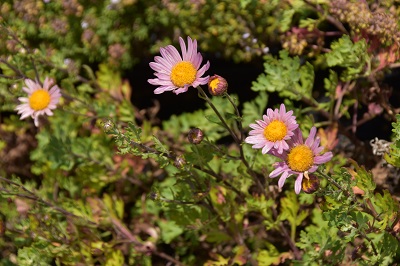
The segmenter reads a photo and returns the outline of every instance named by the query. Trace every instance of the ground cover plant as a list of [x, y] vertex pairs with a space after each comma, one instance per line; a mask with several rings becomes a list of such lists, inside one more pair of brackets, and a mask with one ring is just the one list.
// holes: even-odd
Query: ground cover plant
[[[397, 1], [353, 1], [295, 0], [279, 1], [227, 0], [177, 1], [111, 0], [92, 1], [74, 0], [5, 0], [0, 3], [0, 256], [0, 265], [329, 265], [398, 265], [400, 258], [400, 212], [399, 197], [400, 161], [399, 20], [400, 6]], [[246, 86], [238, 86], [250, 76], [256, 77]], [[253, 73], [253, 65], [261, 65], [260, 73]]]

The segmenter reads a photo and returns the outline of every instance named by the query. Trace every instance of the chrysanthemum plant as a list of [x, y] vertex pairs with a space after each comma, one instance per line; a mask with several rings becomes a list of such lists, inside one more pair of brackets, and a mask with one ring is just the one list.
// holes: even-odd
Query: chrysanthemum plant
[[[20, 104], [14, 107], [24, 122], [13, 120], [25, 130], [35, 130], [38, 146], [30, 155], [33, 174], [44, 175], [39, 187], [35, 181], [23, 182], [16, 177], [8, 178], [1, 176], [0, 199], [1, 209], [7, 209], [12, 203], [15, 208], [0, 217], [0, 234], [18, 239], [21, 249], [8, 261], [17, 265], [29, 265], [30, 261], [40, 261], [41, 265], [59, 264], [72, 265], [148, 265], [162, 261], [177, 265], [276, 265], [280, 264], [311, 265], [340, 265], [344, 264], [391, 265], [400, 259], [399, 237], [400, 223], [399, 203], [388, 190], [378, 189], [371, 173], [341, 150], [337, 135], [340, 118], [347, 115], [351, 100], [340, 98], [351, 85], [350, 81], [359, 77], [369, 59], [363, 42], [353, 43], [347, 36], [332, 44], [332, 50], [323, 57], [329, 67], [340, 66], [345, 68], [340, 77], [331, 69], [329, 78], [325, 79], [326, 101], [318, 101], [313, 97], [314, 69], [310, 63], [301, 64], [300, 59], [282, 51], [278, 57], [266, 56], [265, 71], [253, 84], [252, 89], [260, 94], [253, 100], [240, 104], [238, 96], [230, 94], [227, 80], [218, 75], [209, 76], [205, 73], [212, 70], [212, 62], [204, 63], [196, 40], [179, 38], [181, 54], [172, 44], [160, 49], [161, 56], [156, 56], [150, 66], [156, 77], [147, 81], [155, 87], [154, 94], [167, 93], [196, 93], [207, 108], [173, 117], [157, 125], [150, 119], [138, 118], [130, 101], [130, 87], [117, 73], [103, 65], [94, 73], [86, 66], [88, 79], [81, 76], [71, 77], [67, 70], [58, 78], [64, 81], [59, 84], [46, 76], [62, 72], [63, 68], [55, 68], [51, 74], [34, 62], [45, 62], [32, 57], [33, 72], [27, 74], [12, 58], [1, 62], [3, 78], [16, 77]], [[398, 168], [400, 149], [400, 127], [397, 121], [393, 126], [393, 142], [384, 153], [387, 162]], [[277, 93], [284, 103], [270, 104], [268, 93]]]
[[[163, 206], [166, 218], [181, 228], [192, 228], [202, 233], [207, 241], [219, 245], [231, 241], [235, 247], [228, 256], [219, 254], [204, 265], [212, 265], [230, 262], [241, 264], [253, 264], [268, 265], [291, 260], [297, 264], [307, 265], [338, 264], [348, 261], [362, 261], [366, 259], [372, 264], [393, 262], [399, 255], [399, 203], [386, 191], [378, 192], [371, 174], [352, 160], [333, 153], [337, 141], [326, 136], [334, 131], [317, 130], [318, 123], [310, 116], [304, 116], [299, 109], [287, 110], [288, 106], [295, 107], [294, 102], [287, 100], [287, 106], [281, 104], [277, 109], [266, 108], [268, 97], [262, 91], [255, 101], [245, 103], [241, 113], [237, 96], [228, 94], [228, 82], [217, 74], [208, 79], [209, 97], [203, 87], [208, 77], [202, 77], [209, 63], [200, 68], [202, 58], [196, 49], [197, 43], [188, 38], [188, 50], [185, 45], [184, 40], [180, 39], [182, 57], [172, 45], [161, 49], [162, 57], [155, 56], [155, 63], [150, 64], [157, 78], [148, 81], [154, 85], [158, 85], [155, 94], [171, 91], [175, 93], [198, 93], [199, 98], [207, 102], [207, 109], [173, 118], [163, 124], [168, 133], [179, 139], [183, 147], [176, 148], [172, 143], [165, 143], [155, 135], [150, 136], [143, 134], [142, 129], [133, 123], [122, 129], [110, 121], [104, 123], [105, 130], [114, 137], [121, 152], [154, 159], [173, 179], [169, 185], [154, 186], [148, 196]], [[292, 59], [282, 52], [282, 61], [274, 65], [265, 64], [268, 76], [262, 77], [254, 85], [253, 90], [270, 90], [277, 85], [282, 96], [293, 100], [304, 98], [322, 106], [311, 97], [311, 80], [299, 75], [289, 76], [275, 84], [268, 83], [276, 78], [270, 69], [289, 68], [291, 72], [300, 67], [299, 74], [312, 74], [311, 65], [300, 66], [297, 58]], [[254, 220], [262, 221], [262, 226], [256, 222], [258, 236], [249, 237]], [[232, 141], [231, 145], [219, 145], [218, 140], [227, 135]], [[281, 240], [278, 245], [269, 239], [269, 234], [277, 234]], [[331, 80], [327, 81], [327, 91], [337, 79], [333, 75]], [[260, 117], [253, 123], [247, 122], [254, 117]], [[185, 133], [188, 137], [186, 142], [181, 139]], [[269, 244], [260, 244], [269, 240]], [[271, 179], [279, 176], [279, 180]]]

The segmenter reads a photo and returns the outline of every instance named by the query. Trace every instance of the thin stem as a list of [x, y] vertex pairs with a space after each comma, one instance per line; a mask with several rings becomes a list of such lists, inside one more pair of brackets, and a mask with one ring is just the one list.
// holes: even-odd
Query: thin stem
[[125, 225], [120, 222], [117, 218], [113, 217], [111, 219], [112, 223], [118, 230], [118, 231], [122, 233], [124, 237], [134, 244], [143, 248], [144, 250], [149, 251], [153, 254], [167, 260], [175, 265], [183, 266], [186, 265], [179, 261], [163, 252], [158, 251], [153, 247], [142, 243], [133, 235], [131, 233]]
[[[241, 160], [248, 170], [249, 173], [252, 177], [260, 191], [266, 198], [270, 198], [266, 191], [257, 174], [250, 166], [245, 158], [242, 146], [243, 138], [244, 135], [242, 131], [242, 125], [240, 120], [239, 123], [239, 128], [241, 136], [239, 140], [237, 137], [229, 127], [218, 111], [204, 92], [199, 86], [198, 89], [203, 99], [205, 99], [207, 102], [217, 115], [223, 124], [231, 134], [237, 144], [238, 144], [240, 152], [240, 156]], [[287, 241], [293, 252], [296, 259], [300, 259], [301, 257], [300, 253], [293, 240], [293, 236], [291, 237], [282, 223], [281, 222], [280, 227], [283, 235]], [[231, 97], [227, 93], [226, 95], [228, 99], [234, 107], [237, 115], [240, 119], [240, 113], [236, 105]], [[272, 208], [275, 219], [278, 215], [274, 208]]]
[[240, 140], [242, 144], [244, 137], [244, 135], [242, 123], [241, 115], [236, 104], [235, 103], [228, 93], [225, 93], [225, 95], [230, 102], [234, 108], [237, 116], [238, 117], [237, 121], [238, 123], [238, 127], [240, 134]]
[[79, 216], [76, 215], [62, 208], [57, 206], [50, 202], [42, 199], [40, 198], [35, 194], [24, 186], [17, 183], [8, 179], [4, 178], [0, 176], [0, 180], [15, 186], [23, 190], [23, 191], [27, 193], [27, 194], [16, 193], [8, 190], [4, 188], [0, 188], [0, 191], [3, 191], [11, 195], [15, 195], [15, 196], [28, 199], [33, 200], [49, 207], [67, 216], [69, 216], [75, 218], [83, 219], [88, 223], [92, 225], [96, 225], [96, 223], [86, 219], [86, 218]]
[[346, 190], [338, 183], [332, 178], [331, 177], [320, 170], [318, 168], [317, 172], [324, 177], [331, 183], [340, 190], [344, 192], [345, 193], [347, 197], [350, 197], [351, 196], [350, 193], [349, 194], [347, 190]]
[[374, 243], [373, 242], [365, 233], [362, 233], [363, 237], [369, 242], [372, 248], [375, 255], [376, 257], [378, 254], [378, 253]]
[[0, 62], [4, 64], [12, 70], [21, 78], [27, 79], [28, 77], [22, 72], [17, 68], [8, 62], [4, 59], [0, 58]]
[[241, 144], [241, 142], [236, 135], [228, 125], [225, 120], [220, 113], [216, 108], [212, 102], [200, 86], [197, 87], [197, 88], [201, 96], [209, 105], [213, 110], [218, 117], [219, 119], [222, 123], [225, 129], [228, 130], [228, 131], [233, 138], [235, 142], [239, 145]]

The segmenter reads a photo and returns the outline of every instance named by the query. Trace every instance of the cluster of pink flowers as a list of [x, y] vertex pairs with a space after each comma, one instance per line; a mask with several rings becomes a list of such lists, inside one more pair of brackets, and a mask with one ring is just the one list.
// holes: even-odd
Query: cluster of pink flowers
[[[286, 112], [286, 106], [282, 104], [279, 110], [268, 109], [262, 120], [257, 120], [255, 124], [249, 125], [252, 129], [244, 142], [252, 144], [254, 149], [262, 149], [263, 154], [271, 154], [283, 160], [274, 165], [275, 170], [270, 173], [271, 178], [281, 175], [278, 184], [281, 189], [287, 178], [292, 175], [297, 175], [295, 186], [295, 192], [299, 193], [302, 187], [303, 176], [308, 178], [308, 174], [316, 171], [319, 165], [329, 161], [333, 156], [331, 152], [322, 153], [324, 148], [320, 146], [320, 139], [316, 135], [316, 127], [312, 128], [307, 139], [304, 142], [303, 137], [292, 111]], [[151, 68], [156, 71], [154, 74], [157, 78], [147, 80], [149, 83], [158, 86], [153, 93], [158, 94], [168, 91], [172, 91], [176, 94], [182, 93], [187, 91], [190, 86], [195, 87], [209, 83], [209, 90], [211, 80], [211, 88], [210, 93], [213, 95], [226, 91], [227, 86], [226, 82], [221, 77], [213, 76], [210, 80], [209, 76], [202, 77], [209, 68], [209, 61], [201, 67], [203, 58], [197, 50], [197, 41], [187, 37], [187, 48], [184, 39], [178, 38], [182, 52], [182, 57], [176, 48], [170, 45], [164, 48], [160, 48], [161, 56], [156, 56], [150, 64]]]
[[297, 175], [295, 183], [295, 193], [300, 193], [304, 176], [308, 177], [308, 173], [312, 173], [316, 171], [319, 165], [330, 161], [333, 155], [330, 151], [322, 154], [324, 147], [320, 146], [320, 138], [316, 136], [316, 128], [312, 127], [308, 138], [304, 141], [301, 131], [297, 123], [292, 111], [286, 112], [285, 104], [281, 104], [280, 109], [273, 110], [269, 108], [266, 115], [264, 115], [262, 120], [257, 120], [255, 124], [249, 124], [252, 129], [244, 142], [252, 144], [254, 149], [262, 149], [263, 154], [269, 153], [283, 160], [274, 164], [274, 170], [268, 175], [272, 178], [280, 176], [278, 183], [279, 188], [282, 188], [287, 178], [292, 175]]

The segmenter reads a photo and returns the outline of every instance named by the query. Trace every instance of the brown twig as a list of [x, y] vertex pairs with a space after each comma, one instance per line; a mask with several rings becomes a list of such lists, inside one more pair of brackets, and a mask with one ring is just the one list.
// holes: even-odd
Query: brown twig
[[141, 247], [155, 255], [160, 257], [176, 265], [180, 266], [184, 266], [186, 265], [163, 252], [157, 251], [154, 246], [149, 246], [140, 242], [126, 227], [121, 221], [114, 217], [111, 217], [111, 221], [118, 231], [121, 232], [124, 237], [136, 245]]

